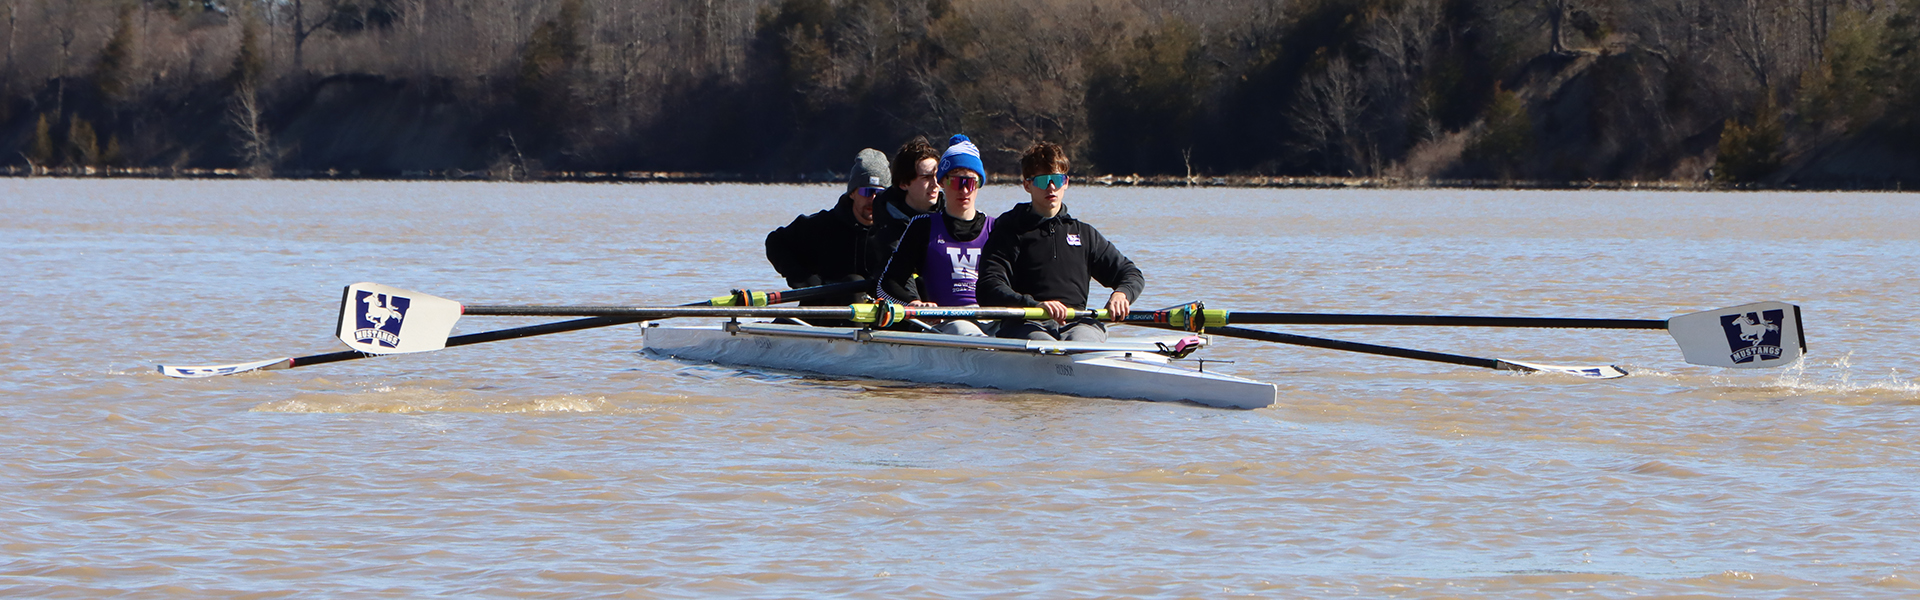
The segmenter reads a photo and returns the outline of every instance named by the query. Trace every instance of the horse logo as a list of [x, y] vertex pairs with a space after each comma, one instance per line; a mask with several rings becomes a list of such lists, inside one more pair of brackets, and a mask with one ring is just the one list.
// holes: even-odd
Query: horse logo
[[363, 343], [372, 343], [391, 348], [399, 346], [399, 335], [405, 314], [411, 303], [411, 298], [360, 290], [356, 294], [355, 303], [364, 307], [357, 314], [353, 339]]
[[1733, 363], [1742, 363], [1779, 358], [1784, 354], [1781, 345], [1781, 324], [1784, 320], [1784, 309], [1776, 309], [1719, 316], [1727, 337]]

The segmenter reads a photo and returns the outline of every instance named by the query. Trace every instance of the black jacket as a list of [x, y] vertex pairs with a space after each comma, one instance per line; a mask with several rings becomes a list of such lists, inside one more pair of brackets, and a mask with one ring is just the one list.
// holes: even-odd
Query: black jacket
[[[916, 217], [930, 213], [916, 210], [906, 202], [906, 190], [899, 187], [889, 187], [875, 199], [872, 233], [873, 238], [880, 243], [888, 254], [897, 250], [901, 236], [905, 231], [909, 222]], [[882, 255], [881, 260], [885, 261], [886, 257]]]
[[997, 218], [982, 253], [977, 294], [982, 306], [1036, 307], [1041, 300], [1058, 300], [1072, 308], [1086, 309], [1090, 279], [1127, 295], [1130, 301], [1137, 301], [1144, 289], [1144, 276], [1136, 266], [1092, 226], [1071, 217], [1064, 205], [1055, 217], [1043, 218], [1034, 213], [1030, 203], [1021, 203]]
[[[767, 259], [793, 289], [843, 282], [874, 279], [885, 265], [885, 255], [877, 253], [869, 227], [859, 224], [853, 215], [851, 197], [843, 194], [836, 205], [831, 209], [797, 217], [793, 222], [768, 234], [766, 238]], [[860, 300], [856, 293], [801, 303], [805, 305], [848, 305]]]

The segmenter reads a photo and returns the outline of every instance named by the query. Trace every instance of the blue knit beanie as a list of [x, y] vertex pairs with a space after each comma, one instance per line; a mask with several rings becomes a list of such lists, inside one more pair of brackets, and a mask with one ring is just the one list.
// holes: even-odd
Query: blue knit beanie
[[937, 178], [943, 182], [946, 178], [948, 172], [955, 168], [965, 168], [973, 171], [983, 179], [983, 185], [986, 174], [977, 146], [967, 136], [956, 134], [949, 139], [950, 146], [945, 152], [938, 163]]

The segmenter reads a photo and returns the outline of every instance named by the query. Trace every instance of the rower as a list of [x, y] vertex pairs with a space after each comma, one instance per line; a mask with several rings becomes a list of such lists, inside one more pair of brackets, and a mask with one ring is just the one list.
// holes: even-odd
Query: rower
[[[936, 175], [947, 193], [939, 211], [911, 219], [899, 240], [899, 245], [880, 278], [879, 295], [889, 300], [911, 306], [979, 306], [976, 296], [979, 259], [994, 220], [977, 210], [978, 192], [984, 180], [984, 168], [976, 146], [965, 135], [955, 135], [938, 162]], [[942, 333], [988, 337], [996, 324], [982, 325], [972, 320], [958, 319], [939, 324], [935, 328]]]
[[[767, 259], [793, 289], [875, 278], [884, 266], [885, 255], [874, 251], [870, 229], [874, 222], [874, 199], [892, 183], [888, 160], [882, 152], [869, 148], [860, 151], [850, 172], [846, 190], [833, 208], [797, 217], [791, 223], [768, 234], [765, 241]], [[803, 305], [843, 306], [871, 301], [867, 293], [854, 292], [806, 301]]]
[[1125, 316], [1144, 289], [1144, 276], [1136, 266], [1092, 226], [1071, 216], [1064, 204], [1070, 164], [1063, 147], [1043, 140], [1028, 148], [1021, 157], [1022, 185], [1031, 202], [1020, 204], [996, 218], [994, 229], [990, 232], [980, 261], [978, 299], [986, 306], [1042, 307], [1051, 319], [1035, 321], [1014, 320], [1002, 323], [998, 336], [1024, 339], [1105, 342], [1105, 325], [1090, 319], [1067, 321], [1071, 309], [1084, 309], [1089, 296], [1089, 278], [1113, 290], [1105, 306], [1116, 320]]
[[873, 215], [872, 235], [881, 254], [880, 261], [883, 265], [895, 250], [910, 221], [917, 217], [932, 213], [939, 202], [941, 193], [937, 173], [938, 161], [941, 153], [933, 148], [924, 136], [916, 136], [900, 147], [892, 158], [891, 165], [892, 186], [888, 188], [876, 199]]

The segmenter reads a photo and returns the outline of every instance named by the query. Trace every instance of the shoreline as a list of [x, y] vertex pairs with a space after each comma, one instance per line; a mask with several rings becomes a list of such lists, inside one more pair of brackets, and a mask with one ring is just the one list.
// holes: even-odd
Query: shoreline
[[[840, 176], [832, 173], [799, 174], [786, 177], [758, 176], [735, 173], [704, 173], [665, 171], [563, 171], [543, 172], [535, 176], [504, 177], [486, 170], [405, 171], [396, 176], [363, 175], [357, 170], [282, 170], [265, 177], [257, 177], [248, 170], [228, 168], [91, 167], [24, 167], [12, 165], [0, 168], [0, 177], [15, 178], [114, 179], [177, 179], [395, 181], [457, 181], [517, 183], [602, 183], [783, 184], [840, 183]], [[1171, 188], [1188, 187], [1314, 189], [1446, 189], [1541, 190], [1760, 191], [1907, 192], [1899, 186], [1815, 187], [1715, 183], [1708, 181], [1564, 181], [1308, 176], [1230, 176], [1120, 175], [1109, 174], [1098, 176], [1081, 176], [1080, 185]], [[1019, 179], [1004, 175], [990, 176], [991, 184], [1018, 184]]]

